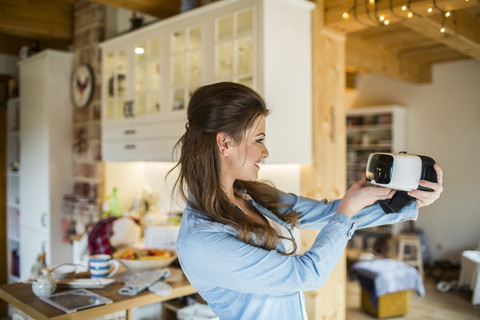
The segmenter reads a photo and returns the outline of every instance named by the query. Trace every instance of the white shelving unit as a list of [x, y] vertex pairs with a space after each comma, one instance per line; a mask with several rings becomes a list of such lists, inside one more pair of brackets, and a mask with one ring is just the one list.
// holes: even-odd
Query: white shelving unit
[[[406, 111], [405, 107], [396, 105], [386, 105], [364, 108], [352, 109], [347, 112], [347, 188], [359, 180], [366, 169], [367, 160], [370, 153], [379, 152], [395, 152], [406, 151]], [[391, 250], [390, 245], [391, 237], [396, 234], [404, 227], [403, 223], [390, 226], [381, 226], [357, 231], [350, 243], [350, 246], [359, 249], [373, 250], [384, 254]]]
[[19, 259], [20, 251], [20, 176], [20, 109], [19, 98], [14, 98], [7, 101], [7, 263], [8, 283], [17, 282], [20, 280], [20, 261]]
[[382, 106], [347, 110], [347, 187], [349, 187], [355, 182], [359, 180], [365, 171], [369, 154], [375, 152], [396, 152], [405, 151], [406, 145], [406, 111], [404, 107], [393, 105], [391, 106]]

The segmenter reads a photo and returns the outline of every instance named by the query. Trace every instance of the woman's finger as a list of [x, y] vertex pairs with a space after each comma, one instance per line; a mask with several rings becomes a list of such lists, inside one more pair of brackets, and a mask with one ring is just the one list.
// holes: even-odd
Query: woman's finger
[[418, 185], [429, 188], [433, 190], [437, 190], [441, 189], [441, 184], [434, 182], [433, 182], [426, 180], [420, 180]]
[[440, 166], [436, 163], [434, 164], [434, 168], [436, 172], [437, 176], [437, 180], [440, 185], [443, 185], [443, 171]]

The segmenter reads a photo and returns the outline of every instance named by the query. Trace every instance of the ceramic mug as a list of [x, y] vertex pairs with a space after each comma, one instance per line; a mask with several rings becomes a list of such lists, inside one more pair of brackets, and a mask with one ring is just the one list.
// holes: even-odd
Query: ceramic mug
[[[111, 255], [105, 254], [96, 254], [90, 256], [89, 263], [89, 269], [91, 278], [108, 278], [114, 275], [118, 271], [119, 267], [119, 262], [111, 257]], [[114, 270], [110, 272], [112, 265], [114, 268]]]

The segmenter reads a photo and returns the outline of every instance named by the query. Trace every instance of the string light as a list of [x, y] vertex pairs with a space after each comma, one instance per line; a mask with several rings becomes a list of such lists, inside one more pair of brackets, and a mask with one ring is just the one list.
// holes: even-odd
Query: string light
[[356, 10], [357, 8], [357, 0], [353, 0], [353, 4], [347, 11], [343, 12], [342, 17], [346, 20], [350, 18], [353, 15], [356, 21], [361, 24], [367, 26], [371, 26], [363, 22], [358, 19]]
[[438, 7], [436, 3], [436, 0], [433, 0], [433, 7], [439, 11], [441, 13], [442, 17], [442, 25], [440, 29], [441, 34], [446, 32], [446, 25], [445, 27], [446, 22], [446, 18], [450, 17], [451, 16], [451, 12], [449, 11], [445, 11]]
[[343, 12], [342, 17], [345, 19], [349, 19], [350, 17], [351, 12], [355, 10], [356, 8], [356, 0], [354, 2], [354, 3], [347, 11]]
[[[409, 18], [413, 18], [411, 17], [416, 16], [420, 17], [422, 16], [418, 14], [412, 10], [410, 6], [411, 4], [411, 0], [408, 0], [408, 2], [406, 6], [406, 9], [404, 11], [408, 10], [409, 11], [407, 15], [408, 17]], [[403, 11], [403, 6], [402, 9]]]
[[[405, 17], [400, 16], [396, 14], [395, 13], [393, 7], [393, 0], [389, 0], [389, 2], [390, 12], [393, 14], [391, 15], [397, 18], [403, 19]], [[388, 22], [388, 19], [387, 20]]]
[[[389, 23], [389, 21], [384, 14], [378, 16], [378, 10], [377, 1], [374, 1], [374, 17], [377, 23], [378, 22], [381, 26], [388, 25]], [[369, 16], [369, 14], [368, 9], [367, 7], [367, 12]]]
[[[377, 17], [377, 4], [379, 0], [365, 0], [365, 10], [368, 17], [372, 22], [377, 22], [381, 25], [390, 25], [390, 20], [383, 14]], [[427, 10], [428, 13], [433, 13], [434, 9], [440, 11], [442, 16], [442, 24], [440, 30], [441, 33], [445, 33], [447, 29], [445, 25], [446, 19], [452, 15], [452, 11], [445, 11], [439, 8], [436, 4], [436, 0], [432, 0], [433, 2], [433, 7], [429, 7]], [[342, 17], [345, 19], [349, 19], [353, 13], [356, 21], [364, 25], [369, 26], [369, 25], [361, 21], [359, 21], [356, 13], [357, 5], [357, 0], [354, 0], [353, 5], [347, 11], [343, 12]], [[408, 0], [407, 4], [402, 6], [401, 9], [403, 11], [407, 11], [407, 17], [411, 18], [415, 16], [422, 17], [422, 16], [411, 9], [410, 7], [412, 0]], [[404, 18], [395, 14], [393, 7], [392, 0], [389, 0], [390, 4], [390, 10], [393, 16], [401, 19], [405, 19]], [[370, 12], [369, 5], [374, 5], [374, 16], [375, 20], [371, 17]], [[464, 0], [467, 2], [470, 0]]]

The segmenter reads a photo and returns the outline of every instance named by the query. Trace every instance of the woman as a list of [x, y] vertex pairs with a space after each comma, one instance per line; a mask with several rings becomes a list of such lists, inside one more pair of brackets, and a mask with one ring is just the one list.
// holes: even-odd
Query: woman
[[[395, 192], [385, 188], [365, 186], [365, 176], [348, 190], [343, 199], [330, 202], [313, 200], [282, 192], [269, 185], [257, 181], [260, 161], [269, 155], [264, 141], [266, 136], [265, 117], [269, 112], [262, 98], [254, 91], [243, 85], [225, 82], [204, 86], [195, 91], [188, 105], [186, 131], [176, 145], [181, 150], [178, 165], [180, 171], [177, 183], [178, 190], [187, 203], [183, 216], [177, 244], [179, 260], [186, 276], [220, 319], [306, 319], [303, 291], [318, 289], [327, 280], [355, 229], [416, 219], [419, 207], [430, 204], [438, 198], [442, 190], [442, 170], [436, 166], [439, 184], [421, 181], [421, 185], [432, 188], [433, 192], [411, 191], [410, 195], [417, 198], [416, 202], [405, 207], [397, 214], [385, 214], [378, 204], [371, 206], [375, 201], [391, 198]], [[311, 248], [300, 256], [296, 255], [297, 244], [292, 234], [293, 227], [321, 230]]]

